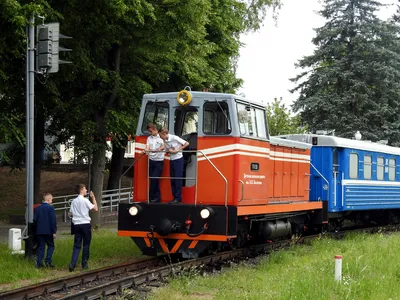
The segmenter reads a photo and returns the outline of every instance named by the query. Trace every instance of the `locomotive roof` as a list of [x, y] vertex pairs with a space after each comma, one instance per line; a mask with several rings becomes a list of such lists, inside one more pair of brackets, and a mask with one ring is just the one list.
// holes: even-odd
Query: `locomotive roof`
[[309, 149], [313, 146], [311, 145], [303, 142], [276, 137], [271, 136], [270, 139], [270, 143], [274, 145], [291, 147], [303, 149]]
[[366, 151], [377, 152], [396, 155], [400, 155], [400, 148], [385, 145], [374, 142], [358, 140], [344, 138], [340, 137], [332, 136], [321, 135], [311, 134], [295, 134], [291, 135], [283, 135], [278, 137], [285, 139], [294, 140], [310, 144], [312, 144], [312, 137], [318, 137], [318, 144], [312, 147], [321, 146], [326, 146], [346, 148], [362, 150]]
[[[240, 95], [225, 93], [202, 92], [198, 91], [190, 91], [192, 98], [193, 105], [197, 105], [199, 101], [202, 102], [205, 100], [229, 100], [227, 99], [236, 100], [240, 100], [254, 105], [259, 107], [266, 108], [263, 104], [253, 101], [249, 100], [244, 97]], [[176, 101], [178, 92], [168, 92], [164, 93], [143, 94], [143, 100], [151, 101], [157, 100], [161, 101], [170, 100]], [[179, 105], [177, 101], [175, 105]]]

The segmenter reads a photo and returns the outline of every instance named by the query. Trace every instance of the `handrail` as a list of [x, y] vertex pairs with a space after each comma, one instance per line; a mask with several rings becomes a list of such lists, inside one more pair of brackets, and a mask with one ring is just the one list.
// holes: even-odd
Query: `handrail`
[[[113, 211], [113, 207], [118, 207], [114, 203], [128, 200], [129, 204], [131, 197], [132, 191], [132, 187], [125, 188], [109, 190], [102, 191], [100, 203], [103, 204], [110, 204], [111, 211]], [[53, 197], [53, 201], [52, 205], [57, 213], [58, 211], [63, 212], [63, 221], [67, 223], [67, 212], [71, 205], [72, 200], [77, 197], [77, 194], [72, 194], [68, 195], [58, 196]], [[89, 197], [89, 194], [87, 194], [86, 197]]]
[[[130, 202], [132, 191], [132, 187], [120, 189], [106, 190], [102, 191], [100, 203], [103, 204], [110, 204], [110, 209], [112, 213], [114, 207], [118, 208], [118, 203], [124, 201], [128, 200], [128, 204]], [[78, 194], [72, 194], [68, 195], [58, 196], [53, 197], [52, 205], [57, 213], [58, 211], [63, 212], [63, 222], [67, 222], [68, 218], [67, 214], [69, 209], [71, 205], [72, 200], [76, 198]], [[26, 238], [27, 228], [25, 225], [22, 234], [22, 238]], [[114, 197], [118, 195], [126, 196], [122, 198], [120, 197]], [[84, 196], [89, 197], [89, 193]], [[108, 206], [104, 206], [104, 208], [108, 208]], [[122, 193], [119, 191], [125, 191]], [[111, 194], [110, 192], [116, 192]], [[101, 204], [101, 210], [103, 207]], [[113, 203], [117, 202], [117, 204]]]
[[[196, 161], [196, 175], [194, 178], [190, 177], [191, 178], [185, 177], [149, 177], [148, 175], [147, 185], [150, 178], [153, 179], [169, 179], [173, 178], [178, 179], [184, 179], [195, 180], [195, 202], [194, 204], [196, 207], [197, 203], [197, 197], [198, 175], [198, 153], [202, 154], [203, 156], [217, 172], [222, 178], [224, 180], [225, 184], [225, 190], [224, 203], [225, 207], [227, 207], [228, 195], [228, 182], [226, 178], [220, 171], [211, 161], [202, 150], [181, 150], [178, 152], [189, 153], [196, 153], [197, 158]], [[149, 152], [167, 152], [164, 150], [152, 150], [150, 151], [146, 151]], [[151, 199], [148, 199], [148, 203], [149, 201]], [[148, 190], [150, 189], [147, 186]], [[149, 198], [149, 194], [148, 197], [146, 198]]]
[[[199, 150], [196, 151], [200, 153], [206, 158], [206, 159], [214, 168], [219, 174], [225, 182], [225, 207], [227, 207], [228, 189], [228, 182], [224, 175], [219, 171], [219, 170], [211, 161], [204, 153], [203, 151]], [[196, 201], [195, 204], [196, 206]]]
[[310, 160], [310, 164], [313, 168], [326, 183], [327, 185], [327, 200], [329, 203], [329, 182], [318, 170], [311, 162]]
[[[120, 192], [121, 188], [121, 184], [123, 176], [138, 162], [145, 153], [143, 151], [138, 157], [138, 158], [133, 161], [132, 165], [128, 167], [126, 171], [122, 173], [119, 179], [119, 194], [122, 194]], [[120, 195], [119, 196], [119, 200], [120, 199]]]

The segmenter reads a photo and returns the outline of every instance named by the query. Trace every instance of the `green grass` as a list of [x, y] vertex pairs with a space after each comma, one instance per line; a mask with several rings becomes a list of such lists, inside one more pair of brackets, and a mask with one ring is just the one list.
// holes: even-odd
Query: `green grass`
[[[36, 262], [25, 258], [24, 255], [12, 255], [8, 249], [7, 244], [0, 243], [0, 290], [6, 290], [22, 286], [69, 275], [71, 274], [68, 270], [68, 265], [71, 259], [73, 243], [73, 236], [69, 235], [61, 235], [55, 241], [55, 251], [53, 255], [53, 263], [56, 269], [35, 269]], [[139, 250], [130, 238], [117, 236], [116, 232], [105, 229], [93, 232], [90, 251], [89, 268], [94, 269], [132, 260], [141, 256], [141, 254]], [[80, 260], [79, 261], [75, 272], [79, 272]]]
[[[183, 276], [171, 281], [168, 286], [155, 290], [150, 299], [275, 299], [400, 299], [400, 233], [390, 235], [377, 234], [373, 235], [362, 234], [358, 235], [352, 235], [343, 240], [322, 239], [312, 242], [311, 246], [295, 246], [289, 250], [280, 251], [262, 259], [260, 264], [253, 266], [242, 266], [225, 271], [218, 275], [196, 276]], [[343, 254], [343, 279], [341, 283], [334, 282], [334, 255]]]

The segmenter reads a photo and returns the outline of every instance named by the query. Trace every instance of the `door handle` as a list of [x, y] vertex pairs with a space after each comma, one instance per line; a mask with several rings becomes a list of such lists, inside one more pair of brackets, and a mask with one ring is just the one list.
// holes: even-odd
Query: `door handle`
[[241, 180], [238, 181], [242, 184], [242, 192], [241, 199], [237, 202], [240, 202], [244, 200], [244, 182]]

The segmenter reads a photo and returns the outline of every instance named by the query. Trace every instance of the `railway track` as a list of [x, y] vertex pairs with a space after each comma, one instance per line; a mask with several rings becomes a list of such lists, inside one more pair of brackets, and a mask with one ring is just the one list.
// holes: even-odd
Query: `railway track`
[[[124, 289], [140, 289], [144, 285], [157, 285], [161, 282], [165, 281], [166, 277], [185, 269], [210, 265], [221, 265], [228, 261], [236, 259], [243, 259], [249, 257], [253, 257], [260, 254], [267, 254], [279, 249], [287, 248], [294, 244], [300, 244], [309, 242], [314, 239], [321, 237], [321, 234], [314, 235], [281, 241], [223, 252], [201, 258], [184, 261], [176, 261], [175, 258], [165, 255], [150, 259], [138, 261], [81, 273], [59, 279], [41, 283], [2, 293], [0, 293], [0, 299], [5, 300], [26, 299], [105, 299], [112, 295], [121, 294]], [[392, 232], [400, 230], [400, 226], [384, 226], [350, 230], [324, 234], [326, 236], [336, 238], [340, 238], [352, 232]]]

